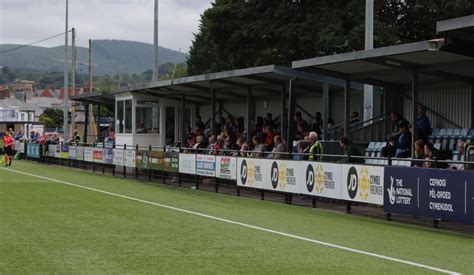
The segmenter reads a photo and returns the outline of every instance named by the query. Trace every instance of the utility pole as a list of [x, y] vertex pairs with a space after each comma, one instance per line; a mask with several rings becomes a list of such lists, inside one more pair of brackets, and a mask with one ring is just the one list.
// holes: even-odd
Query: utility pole
[[154, 3], [154, 65], [153, 76], [152, 81], [158, 81], [159, 79], [159, 74], [158, 69], [159, 71], [158, 60], [158, 15], [159, 11], [158, 6], [158, 0], [155, 0]]
[[[75, 79], [76, 69], [76, 52], [77, 54], [76, 47], [76, 32], [75, 28], [72, 28], [72, 73], [71, 77], [72, 95], [76, 95]], [[72, 107], [71, 116], [71, 129], [75, 131], [75, 124], [76, 106], [75, 102], [70, 103]]]
[[63, 126], [63, 137], [64, 141], [68, 142], [68, 88], [69, 84], [68, 83], [68, 8], [69, 0], [66, 0], [65, 22], [65, 53], [64, 74], [64, 105]]

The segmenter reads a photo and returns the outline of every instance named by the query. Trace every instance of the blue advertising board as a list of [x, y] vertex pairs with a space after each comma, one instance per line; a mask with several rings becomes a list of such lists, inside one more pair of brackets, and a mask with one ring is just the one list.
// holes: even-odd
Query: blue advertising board
[[113, 149], [111, 148], [104, 148], [102, 152], [103, 162], [105, 164], [113, 164]]
[[465, 223], [474, 223], [474, 172], [464, 171], [455, 171], [436, 169], [431, 169], [400, 167], [385, 167], [385, 174], [384, 207], [385, 212], [392, 213], [398, 213], [435, 219], [453, 221]]
[[27, 157], [38, 158], [40, 158], [40, 144], [28, 143], [27, 146]]

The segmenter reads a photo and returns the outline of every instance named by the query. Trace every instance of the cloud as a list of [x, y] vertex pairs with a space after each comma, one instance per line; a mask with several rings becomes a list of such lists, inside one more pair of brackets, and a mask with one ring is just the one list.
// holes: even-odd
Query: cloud
[[[69, 27], [77, 28], [77, 45], [86, 46], [88, 39], [117, 39], [130, 40], [153, 43], [153, 0], [69, 0]], [[65, 0], [0, 0], [0, 43], [12, 43], [23, 44], [42, 39], [64, 31]], [[193, 39], [193, 33], [198, 32], [200, 14], [211, 5], [212, 0], [159, 0], [159, 45], [174, 49], [181, 48], [183, 52], [187, 52]], [[56, 46], [64, 43], [64, 38], [60, 37], [40, 44], [42, 46]]]

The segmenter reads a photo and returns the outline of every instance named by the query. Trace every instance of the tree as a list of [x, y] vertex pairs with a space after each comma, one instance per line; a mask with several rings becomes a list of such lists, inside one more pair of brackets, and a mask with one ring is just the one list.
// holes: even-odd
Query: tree
[[[189, 74], [198, 74], [249, 67], [273, 64], [291, 66], [291, 61], [338, 53], [364, 49], [365, 4], [363, 0], [337, 0], [289, 1], [256, 0], [250, 1], [216, 0], [210, 9], [206, 10], [201, 17], [199, 32], [195, 36], [187, 62]], [[428, 39], [435, 38], [435, 22], [439, 20], [471, 14], [474, 12], [473, 2], [469, 0], [407, 0], [403, 1], [384, 1], [377, 11], [375, 17], [375, 46], [379, 47]]]
[[62, 128], [63, 126], [63, 110], [59, 109], [48, 108], [39, 116], [39, 121], [45, 123], [45, 127], [48, 128], [57, 128], [55, 127]]

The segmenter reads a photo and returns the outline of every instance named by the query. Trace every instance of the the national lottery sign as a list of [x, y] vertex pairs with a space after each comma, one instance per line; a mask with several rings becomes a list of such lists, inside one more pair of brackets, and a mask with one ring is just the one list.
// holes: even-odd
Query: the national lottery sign
[[372, 204], [383, 205], [384, 201], [383, 191], [384, 183], [384, 167], [344, 164], [342, 167], [342, 199], [345, 200]]

